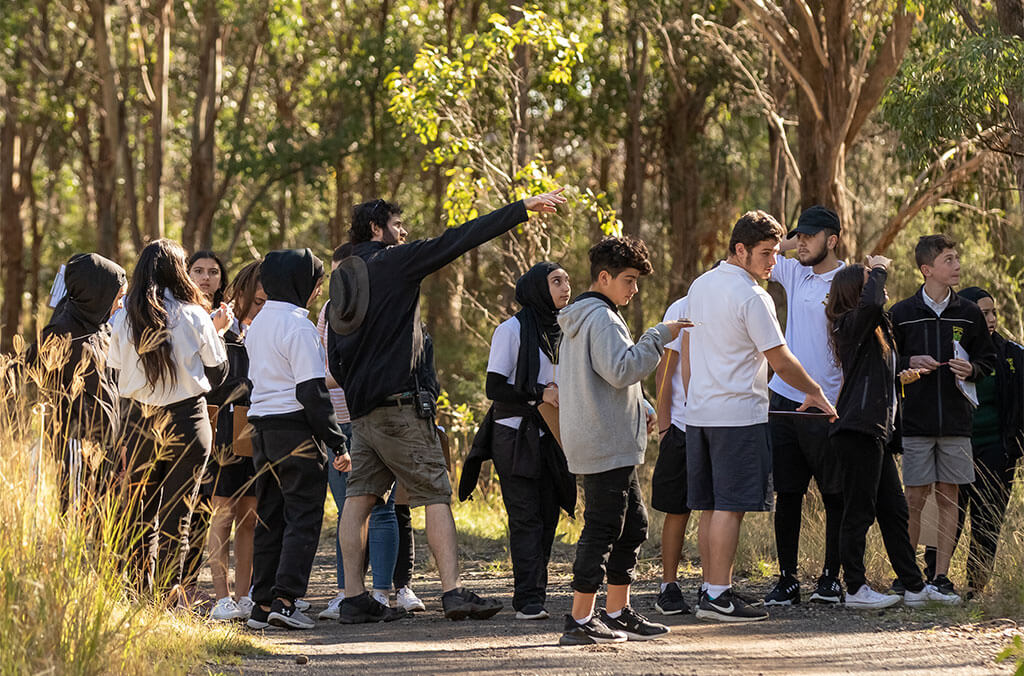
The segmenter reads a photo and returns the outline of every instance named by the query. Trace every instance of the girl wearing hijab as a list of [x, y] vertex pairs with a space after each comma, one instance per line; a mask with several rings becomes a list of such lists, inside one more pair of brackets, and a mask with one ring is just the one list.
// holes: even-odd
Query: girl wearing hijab
[[954, 604], [960, 602], [959, 596], [943, 594], [935, 586], [925, 583], [911, 544], [908, 531], [908, 507], [891, 449], [899, 426], [896, 365], [898, 361], [890, 318], [883, 308], [887, 298], [885, 287], [890, 260], [882, 256], [868, 256], [867, 265], [851, 264], [840, 270], [832, 280], [825, 309], [833, 355], [843, 371], [843, 385], [836, 403], [838, 418], [830, 428], [831, 445], [842, 470], [844, 504], [840, 529], [840, 558], [847, 590], [845, 605], [857, 608], [884, 608], [900, 602], [900, 596], [879, 593], [866, 584], [864, 563], [865, 537], [872, 523], [877, 520], [891, 564], [905, 590], [903, 601], [907, 606], [918, 607], [931, 602]]
[[324, 266], [308, 249], [275, 251], [268, 254], [260, 267], [260, 276], [267, 300], [247, 331], [246, 346], [250, 359], [250, 378], [253, 384], [249, 420], [255, 428], [253, 457], [257, 473], [258, 520], [255, 533], [253, 607], [247, 625], [259, 630], [271, 625], [297, 629], [311, 629], [316, 625], [296, 605], [296, 600], [305, 595], [321, 529], [327, 484], [327, 447], [334, 453], [336, 470], [349, 471], [351, 464], [344, 435], [338, 425], [326, 384], [326, 356], [316, 327], [308, 317], [307, 307], [320, 293]]
[[[260, 260], [246, 265], [228, 286], [225, 297], [238, 314], [223, 336], [230, 366], [226, 382], [210, 393], [209, 402], [218, 407], [214, 449], [210, 464], [210, 479], [203, 488], [212, 498], [212, 508], [209, 541], [209, 559], [214, 590], [218, 600], [210, 614], [212, 620], [247, 619], [253, 606], [249, 593], [252, 576], [254, 530], [256, 521], [255, 469], [251, 457], [236, 455], [233, 448], [236, 406], [249, 407], [250, 401], [249, 358], [244, 341], [247, 329], [262, 307], [266, 299], [259, 277]], [[229, 545], [233, 524], [235, 535], [235, 598], [230, 595], [228, 583]]]
[[[493, 420], [491, 447], [492, 460], [498, 474], [509, 522], [509, 543], [514, 575], [513, 605], [518, 620], [548, 619], [545, 607], [548, 564], [558, 519], [560, 505], [565, 505], [563, 483], [568, 474], [564, 457], [554, 438], [547, 430], [537, 409], [541, 400], [558, 407], [558, 395], [555, 374], [561, 335], [556, 313], [569, 302], [571, 292], [568, 273], [555, 263], [542, 262], [535, 265], [516, 282], [515, 299], [523, 309], [497, 327], [493, 335], [487, 369], [486, 394], [493, 402], [491, 413]], [[575, 499], [575, 486], [573, 482], [571, 503], [566, 511], [572, 515]]]
[[135, 544], [134, 562], [140, 582], [160, 592], [179, 584], [187, 597], [195, 585], [201, 556], [201, 537], [193, 531], [194, 513], [213, 438], [204, 395], [223, 383], [229, 369], [224, 345], [210, 318], [210, 304], [187, 274], [184, 252], [178, 243], [161, 238], [144, 248], [136, 265], [123, 311], [114, 317], [108, 364], [119, 371], [118, 392], [124, 400], [127, 455], [130, 484], [143, 535]]
[[[41, 368], [50, 367], [43, 379], [45, 393], [55, 397], [54, 443], [60, 462], [60, 496], [63, 509], [78, 497], [82, 486], [82, 440], [89, 440], [106, 448], [116, 436], [118, 419], [116, 386], [106, 368], [106, 356], [110, 340], [110, 329], [107, 321], [118, 306], [126, 290], [126, 273], [119, 265], [98, 254], [76, 254], [65, 265], [65, 294], [27, 356], [27, 364], [42, 362]], [[70, 340], [70, 352], [60, 365], [39, 356], [40, 351], [56, 350], [59, 340]], [[76, 388], [76, 374], [82, 379]]]

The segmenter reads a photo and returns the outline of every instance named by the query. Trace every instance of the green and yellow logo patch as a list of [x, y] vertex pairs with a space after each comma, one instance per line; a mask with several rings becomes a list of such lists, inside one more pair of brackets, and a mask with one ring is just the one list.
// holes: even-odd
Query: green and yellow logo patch
[[953, 340], [958, 341], [962, 340], [963, 332], [963, 327], [959, 326], [960, 325], [955, 325], [952, 330]]

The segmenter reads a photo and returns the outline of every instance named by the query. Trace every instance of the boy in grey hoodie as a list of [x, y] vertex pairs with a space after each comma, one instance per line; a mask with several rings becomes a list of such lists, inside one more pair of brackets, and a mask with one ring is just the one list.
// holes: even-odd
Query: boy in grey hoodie
[[[651, 639], [669, 632], [667, 627], [649, 621], [629, 607], [629, 590], [639, 548], [646, 538], [648, 523], [635, 468], [643, 462], [648, 434], [656, 427], [654, 409], [644, 400], [640, 381], [656, 368], [664, 347], [687, 325], [685, 321], [663, 323], [649, 329], [635, 345], [616, 306], [626, 305], [637, 291], [637, 279], [652, 272], [645, 244], [640, 239], [607, 237], [590, 249], [592, 287], [558, 315], [563, 334], [559, 372], [559, 422], [563, 447], [570, 472], [582, 475], [585, 500], [584, 525], [577, 547], [573, 571], [574, 602], [571, 615], [566, 616], [562, 646]], [[594, 617], [595, 594], [607, 574], [608, 584], [606, 610]]]

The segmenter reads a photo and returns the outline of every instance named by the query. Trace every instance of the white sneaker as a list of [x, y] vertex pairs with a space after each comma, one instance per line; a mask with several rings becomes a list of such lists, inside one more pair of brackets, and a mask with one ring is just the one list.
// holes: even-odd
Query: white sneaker
[[371, 590], [371, 597], [377, 601], [381, 604], [386, 607], [390, 607], [389, 596], [389, 589], [388, 591], [376, 589]]
[[345, 597], [345, 591], [339, 591], [336, 597], [329, 601], [327, 608], [320, 612], [317, 616], [319, 620], [338, 620], [340, 615], [340, 606]]
[[304, 612], [310, 608], [310, 603], [303, 599], [299, 598], [294, 600], [294, 604], [296, 608], [300, 611]]
[[219, 599], [210, 613], [210, 619], [217, 621], [227, 621], [239, 619], [243, 619], [247, 616], [241, 610], [234, 600], [229, 596]]
[[243, 614], [241, 619], [247, 619], [251, 614], [254, 604], [250, 597], [245, 596], [238, 599], [237, 605], [239, 609]]
[[396, 605], [404, 609], [408, 612], [421, 611], [425, 611], [425, 605], [408, 586], [404, 586], [397, 591], [396, 596]]
[[961, 603], [961, 597], [956, 594], [942, 594], [934, 585], [926, 584], [922, 590], [918, 592], [906, 591], [904, 597], [905, 606], [914, 607], [921, 607], [931, 603], [936, 603], [948, 605], [955, 605]]
[[884, 594], [876, 591], [864, 584], [853, 594], [847, 593], [845, 597], [845, 606], [853, 608], [858, 608], [877, 609], [890, 607], [900, 602], [901, 597], [896, 595]]

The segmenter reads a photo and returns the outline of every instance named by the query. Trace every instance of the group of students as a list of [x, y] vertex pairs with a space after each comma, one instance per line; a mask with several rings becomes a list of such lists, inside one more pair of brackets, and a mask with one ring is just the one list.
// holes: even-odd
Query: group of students
[[[789, 236], [769, 214], [748, 211], [734, 226], [726, 260], [698, 278], [659, 323], [634, 342], [620, 312], [652, 269], [645, 243], [629, 237], [607, 237], [590, 249], [590, 288], [572, 300], [569, 274], [556, 263], [537, 263], [516, 282], [515, 297], [522, 310], [496, 328], [487, 364], [486, 393], [492, 401], [463, 469], [459, 497], [469, 497], [484, 460], [493, 460], [508, 515], [516, 619], [546, 619], [547, 570], [560, 509], [574, 515], [579, 477], [586, 502], [573, 571], [573, 601], [560, 643], [570, 645], [656, 638], [669, 631], [630, 606], [630, 588], [649, 523], [638, 477], [650, 433], [661, 434], [651, 505], [667, 514], [662, 535], [663, 580], [655, 609], [666, 615], [690, 611], [676, 577], [689, 511], [700, 510], [699, 542], [703, 579], [695, 610], [699, 618], [726, 621], [765, 620], [764, 605], [800, 603], [797, 560], [802, 498], [814, 476], [827, 508], [824, 569], [811, 601], [881, 608], [901, 600], [866, 585], [863, 562], [865, 534], [876, 517], [906, 604], [960, 601], [946, 575], [964, 510], [972, 515], [968, 585], [977, 592], [987, 581], [1021, 443], [1024, 349], [996, 334], [992, 296], [977, 288], [953, 291], [960, 273], [954, 243], [940, 235], [922, 238], [915, 255], [925, 281], [919, 293], [884, 311], [888, 258], [873, 256], [863, 265], [845, 265], [835, 255], [841, 225], [833, 212], [818, 206], [804, 212]], [[214, 619], [246, 619], [250, 627], [312, 628], [305, 596], [329, 487], [338, 506], [337, 595], [318, 616], [348, 624], [396, 620], [425, 607], [409, 587], [412, 557], [410, 508], [425, 507], [427, 539], [441, 579], [443, 613], [451, 620], [490, 618], [503, 604], [461, 587], [448, 462], [435, 418], [438, 387], [431, 341], [419, 318], [420, 282], [459, 256], [527, 220], [529, 212], [552, 213], [566, 200], [558, 191], [526, 198], [431, 238], [408, 242], [400, 207], [380, 199], [355, 206], [349, 241], [334, 252], [328, 300], [314, 325], [306, 310], [322, 292], [324, 266], [308, 249], [275, 251], [241, 269], [228, 286], [225, 267], [211, 251], [186, 256], [175, 242], [159, 239], [142, 250], [129, 284], [122, 268], [95, 254], [74, 256], [65, 268], [66, 292], [31, 359], [55, 336], [72, 339], [69, 365], [51, 372], [59, 384], [86, 377], [62, 411], [67, 432], [58, 441], [67, 482], [73, 485], [74, 450], [82, 439], [119, 440], [105, 471], [122, 476], [134, 494], [136, 534], [128, 575], [137, 586], [194, 591], [206, 526], [215, 591]], [[732, 566], [744, 513], [773, 508], [781, 578], [762, 604], [732, 590]], [[921, 509], [933, 486], [940, 507], [935, 564], [926, 581], [915, 561]], [[789, 305], [785, 337], [762, 280], [780, 282]], [[235, 595], [228, 592], [227, 551], [235, 527]], [[656, 370], [656, 412], [640, 383]], [[909, 510], [893, 456], [902, 451]], [[606, 606], [598, 612], [595, 595], [607, 581]], [[363, 586], [368, 563], [372, 570], [372, 591]], [[209, 525], [204, 517], [203, 495], [211, 501]]]

